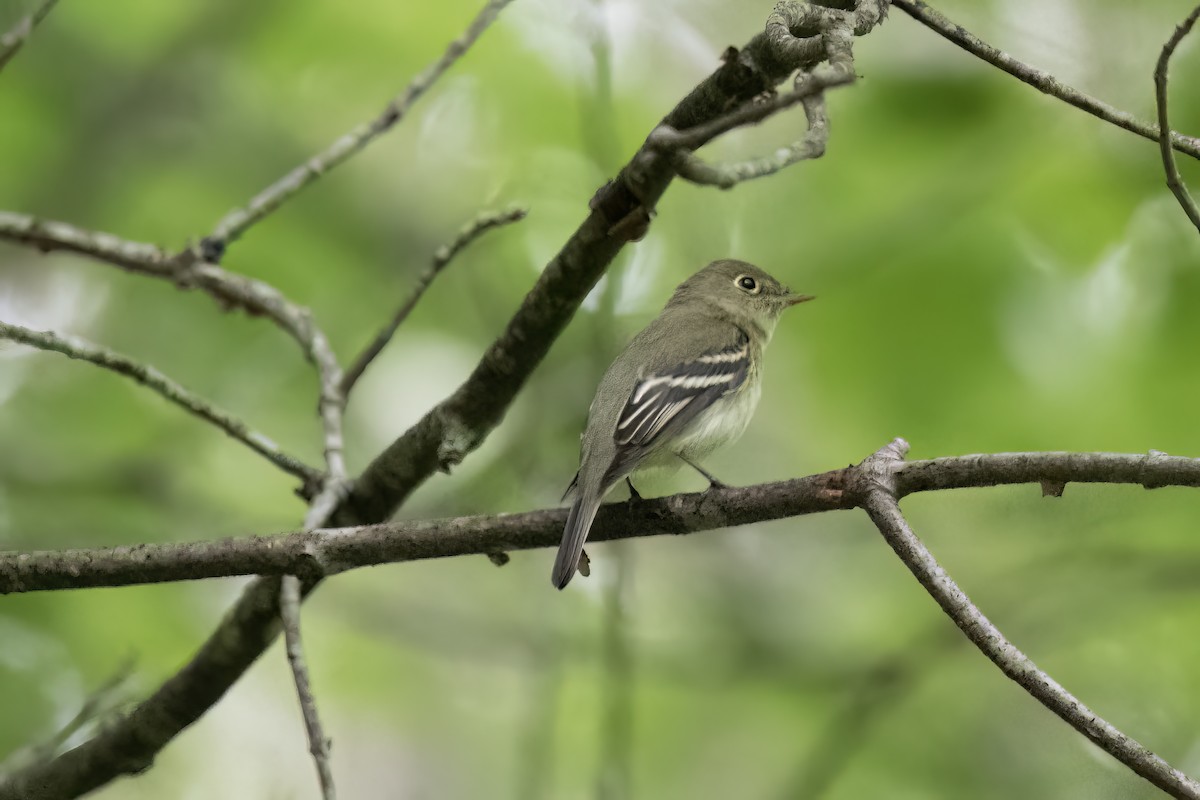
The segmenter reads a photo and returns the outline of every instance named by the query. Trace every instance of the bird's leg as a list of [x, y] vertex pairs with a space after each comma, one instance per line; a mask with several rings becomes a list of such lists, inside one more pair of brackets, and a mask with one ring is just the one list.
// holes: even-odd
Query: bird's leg
[[632, 483], [630, 478], [626, 476], [625, 481], [630, 493], [630, 499], [634, 501], [640, 501], [643, 499]]
[[709, 480], [710, 488], [723, 489], [729, 487], [710, 473], [692, 461], [680, 454], [676, 453], [679, 458], [702, 475], [705, 479]]

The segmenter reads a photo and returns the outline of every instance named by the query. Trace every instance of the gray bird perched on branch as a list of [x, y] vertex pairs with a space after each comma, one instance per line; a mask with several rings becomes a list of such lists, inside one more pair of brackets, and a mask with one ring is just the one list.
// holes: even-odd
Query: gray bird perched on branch
[[814, 298], [794, 293], [758, 267], [738, 260], [719, 260], [708, 265], [678, 286], [662, 312], [628, 344], [603, 376], [591, 406], [581, 448], [581, 465], [566, 494], [575, 493], [552, 574], [553, 585], [562, 590], [581, 566], [584, 542], [602, 500], [615, 484], [638, 468], [668, 466], [683, 460], [716, 485], [717, 481], [696, 463], [715, 449], [736, 439], [745, 431], [760, 397], [763, 352], [784, 309]]

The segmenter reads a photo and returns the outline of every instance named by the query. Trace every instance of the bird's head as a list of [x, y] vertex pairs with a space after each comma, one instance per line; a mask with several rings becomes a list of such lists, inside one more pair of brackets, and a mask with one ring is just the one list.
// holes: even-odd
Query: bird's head
[[704, 303], [736, 323], [755, 325], [769, 338], [783, 310], [815, 298], [810, 295], [795, 293], [766, 272], [746, 262], [730, 259], [714, 261], [678, 286], [670, 303]]

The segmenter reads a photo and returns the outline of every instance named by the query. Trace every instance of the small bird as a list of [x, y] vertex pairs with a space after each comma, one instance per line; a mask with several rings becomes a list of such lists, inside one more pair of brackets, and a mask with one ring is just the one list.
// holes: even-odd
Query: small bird
[[714, 485], [720, 484], [696, 463], [715, 449], [742, 436], [755, 410], [760, 396], [763, 352], [783, 310], [814, 297], [795, 293], [762, 270], [744, 261], [716, 260], [679, 285], [661, 313], [627, 345], [604, 374], [591, 405], [581, 444], [581, 465], [565, 496], [575, 493], [552, 574], [553, 585], [562, 590], [578, 569], [587, 574], [583, 546], [602, 499], [617, 483], [638, 468], [668, 466], [681, 461], [695, 468]]

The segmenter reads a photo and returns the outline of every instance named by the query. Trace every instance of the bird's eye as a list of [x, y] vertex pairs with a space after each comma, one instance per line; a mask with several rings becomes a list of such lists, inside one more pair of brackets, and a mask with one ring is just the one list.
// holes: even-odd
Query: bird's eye
[[759, 290], [759, 286], [757, 282], [752, 276], [746, 275], [740, 275], [735, 281], [736, 285], [740, 288], [750, 293], [757, 293]]

